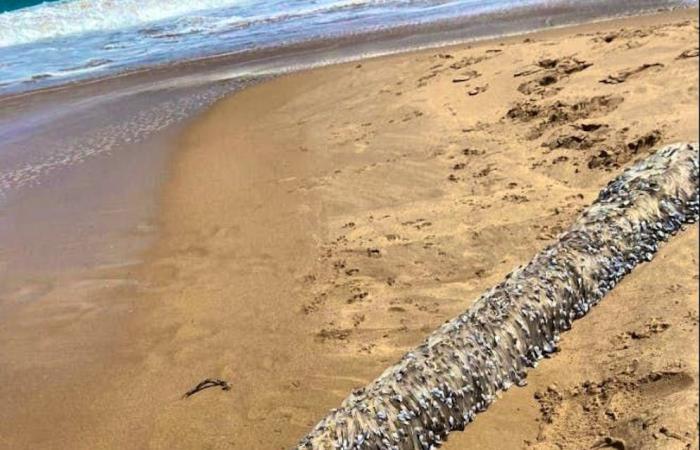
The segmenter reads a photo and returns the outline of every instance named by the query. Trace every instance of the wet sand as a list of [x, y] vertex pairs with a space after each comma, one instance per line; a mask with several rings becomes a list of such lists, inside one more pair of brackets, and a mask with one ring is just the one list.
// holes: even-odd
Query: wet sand
[[[364, 385], [436, 327], [465, 309], [478, 295], [555, 238], [621, 168], [664, 143], [698, 139], [697, 9], [583, 26], [463, 46], [392, 56], [313, 70], [282, 77], [245, 90], [216, 104], [178, 137], [177, 152], [170, 161], [155, 222], [157, 236], [142, 265], [106, 269], [57, 288], [48, 287], [32, 302], [22, 302], [23, 285], [5, 296], [14, 300], [0, 326], [0, 350], [8, 362], [0, 371], [0, 444], [9, 448], [288, 448], [353, 389]], [[562, 339], [560, 352], [530, 373], [528, 387], [511, 389], [462, 433], [453, 434], [445, 448], [586, 448], [622, 440], [626, 448], [697, 448], [698, 383], [697, 224], [671, 240], [651, 263], [641, 266]], [[184, 400], [182, 395], [206, 377], [226, 379], [232, 390], [209, 389]]]

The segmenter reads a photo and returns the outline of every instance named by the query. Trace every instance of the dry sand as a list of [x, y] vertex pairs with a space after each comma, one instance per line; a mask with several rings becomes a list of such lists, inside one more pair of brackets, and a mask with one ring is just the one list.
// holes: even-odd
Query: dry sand
[[[698, 30], [697, 9], [563, 29], [521, 37], [381, 58], [293, 74], [253, 87], [222, 101], [195, 121], [182, 137], [163, 190], [158, 241], [138, 271], [117, 274], [134, 283], [103, 294], [97, 309], [85, 308], [65, 345], [51, 347], [64, 330], [38, 338], [36, 327], [61, 321], [61, 308], [20, 310], [16, 323], [1, 327], [0, 338], [22, 343], [3, 347], [5, 356], [19, 365], [24, 350], [58, 348], [52, 360], [63, 376], [0, 376], [7, 403], [0, 416], [0, 443], [9, 448], [287, 449], [354, 388], [363, 386], [440, 324], [467, 308], [472, 300], [551, 241], [621, 168], [664, 143], [698, 140]], [[452, 434], [445, 449], [698, 448], [698, 225], [673, 238], [651, 263], [642, 265], [562, 338], [561, 351], [529, 374], [527, 387], [511, 389], [462, 433]], [[232, 390], [208, 389], [184, 400], [181, 395], [205, 378], [228, 379]], [[61, 364], [61, 356], [72, 351], [79, 356]]]

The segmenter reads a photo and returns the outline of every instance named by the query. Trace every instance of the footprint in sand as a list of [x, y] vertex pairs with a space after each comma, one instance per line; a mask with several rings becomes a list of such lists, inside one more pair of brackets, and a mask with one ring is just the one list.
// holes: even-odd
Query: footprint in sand
[[490, 85], [486, 84], [481, 86], [477, 86], [469, 90], [468, 93], [469, 96], [475, 96], [487, 91], [489, 86]]
[[459, 76], [452, 79], [452, 83], [460, 83], [467, 82], [480, 77], [481, 75], [480, 73], [474, 70], [470, 70], [462, 73]]
[[582, 150], [588, 149], [608, 139], [610, 132], [609, 126], [605, 124], [591, 123], [586, 123], [582, 124], [575, 124], [571, 126], [576, 132], [566, 132], [556, 135], [548, 141], [541, 145], [551, 150], [557, 149]]
[[610, 75], [604, 79], [600, 80], [600, 83], [607, 84], [620, 84], [625, 82], [632, 77], [637, 75], [650, 69], [659, 69], [664, 67], [664, 64], [659, 63], [655, 63], [647, 64], [646, 63], [636, 68], [624, 70], [615, 75]]
[[545, 70], [544, 74], [536, 79], [525, 82], [518, 86], [518, 91], [526, 95], [530, 95], [534, 94], [544, 96], [550, 96], [555, 94], [561, 90], [561, 88], [555, 88], [551, 86], [567, 78], [573, 74], [584, 70], [592, 66], [592, 63], [587, 62], [571, 56], [560, 58], [545, 58], [540, 60], [534, 64], [534, 68], [521, 70], [515, 73], [514, 77], [528, 76]]
[[588, 168], [593, 169], [597, 168], [608, 169], [613, 167], [617, 167], [629, 161], [636, 156], [652, 148], [663, 139], [663, 132], [657, 129], [641, 135], [629, 141], [625, 141], [603, 146], [596, 154], [591, 156], [588, 161]]
[[453, 70], [460, 70], [470, 66], [484, 61], [490, 58], [486, 56], [472, 56], [463, 58], [456, 62], [450, 65], [449, 68]]
[[634, 30], [621, 29], [620, 31], [603, 34], [600, 34], [592, 39], [596, 43], [609, 44], [623, 39], [646, 38], [654, 33], [650, 30], [634, 29]]
[[530, 100], [518, 103], [507, 112], [505, 117], [516, 122], [528, 123], [538, 119], [543, 119], [529, 131], [526, 137], [531, 140], [539, 138], [546, 130], [579, 120], [602, 116], [614, 111], [625, 99], [621, 96], [596, 96], [569, 103], [558, 101], [544, 105]]
[[695, 58], [699, 56], [700, 52], [698, 47], [692, 49], [684, 51], [675, 59], [684, 59]]
[[336, 341], [346, 342], [350, 336], [352, 331], [347, 329], [340, 329], [331, 327], [321, 329], [316, 335], [317, 340], [323, 343], [330, 341]]

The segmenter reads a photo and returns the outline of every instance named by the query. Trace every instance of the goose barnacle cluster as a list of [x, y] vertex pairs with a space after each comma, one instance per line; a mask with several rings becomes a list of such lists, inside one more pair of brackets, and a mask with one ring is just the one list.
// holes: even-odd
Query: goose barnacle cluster
[[651, 260], [660, 243], [680, 230], [684, 225], [698, 220], [698, 143], [669, 145], [626, 170], [602, 190], [596, 200], [557, 241], [539, 253], [525, 266], [509, 274], [505, 280], [482, 295], [466, 312], [446, 323], [364, 389], [357, 390], [317, 425], [297, 446], [301, 449], [414, 449], [427, 450], [439, 446], [451, 431], [461, 430], [475, 418], [475, 414], [486, 409], [499, 391], [508, 389], [512, 384], [524, 385], [527, 368], [536, 366], [538, 360], [555, 351], [561, 332], [569, 329], [573, 321], [581, 317], [639, 263]]

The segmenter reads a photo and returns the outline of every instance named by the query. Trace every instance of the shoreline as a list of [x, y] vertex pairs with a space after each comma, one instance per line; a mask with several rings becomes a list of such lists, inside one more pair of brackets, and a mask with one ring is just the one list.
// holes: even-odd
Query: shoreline
[[[38, 446], [184, 448], [205, 444], [215, 448], [268, 448], [291, 445], [353, 388], [362, 385], [509, 269], [541, 247], [540, 233], [555, 233], [610, 175], [565, 162], [561, 174], [533, 159], [541, 159], [540, 140], [528, 144], [522, 124], [500, 123], [505, 111], [519, 83], [499, 71], [524, 66], [544, 54], [562, 57], [573, 52], [556, 38], [563, 36], [586, 43], [619, 26], [651, 31], [647, 36], [614, 38], [626, 42], [637, 40], [663, 55], [667, 70], [686, 70], [658, 48], [653, 33], [680, 33], [661, 24], [696, 20], [697, 9], [551, 30], [523, 36], [423, 50], [323, 67], [278, 77], [220, 100], [189, 124], [166, 170], [168, 177], [162, 187], [156, 243], [138, 269], [108, 271], [107, 279], [121, 278], [137, 282], [102, 292], [100, 302], [81, 304], [75, 315], [36, 306], [13, 318], [41, 317], [48, 323], [62, 315], [80, 321], [76, 331], [58, 327], [56, 334], [83, 340], [98, 323], [115, 333], [94, 335], [77, 349], [69, 338], [60, 345], [85, 364], [78, 372], [53, 358], [55, 380], [21, 388], [31, 403], [3, 388], [11, 405], [35, 406], [48, 420], [64, 408], [80, 413], [58, 434], [48, 423], [35, 430], [11, 406], [2, 417]], [[560, 355], [532, 373], [531, 387], [508, 394], [464, 432], [451, 438], [446, 448], [497, 448], [504, 425], [512, 445], [556, 434], [555, 426], [538, 428], [539, 403], [531, 399], [535, 390], [556, 379], [562, 384], [563, 356], [596, 380], [600, 375], [582, 362], [591, 355], [578, 348], [581, 332], [596, 333], [606, 313], [619, 313], [622, 307], [606, 300], [603, 310], [578, 325]], [[674, 264], [665, 268], [657, 260], [613, 294], [629, 306], [638, 285], [651, 292], [681, 283], [693, 270], [669, 249], [664, 251]], [[677, 98], [690, 99], [676, 115], [661, 116], [663, 139], [697, 139], [697, 127], [686, 116], [698, 94], [675, 88]], [[659, 101], [657, 79], [636, 81], [620, 108], [635, 121], [641, 133], [649, 127], [642, 88]], [[601, 77], [630, 61], [608, 60], [602, 43], [576, 49], [577, 58], [591, 58]], [[441, 68], [484, 57], [457, 70], [479, 72], [469, 88], [489, 87], [475, 95], [465, 95]], [[183, 402], [179, 396], [207, 376], [231, 380], [233, 392], [208, 391]], [[560, 80], [563, 91], [543, 94], [544, 104], [579, 88], [589, 89], [589, 70]], [[622, 132], [620, 113], [598, 116], [612, 132], [600, 142], [634, 141], [635, 131]], [[31, 326], [21, 330], [4, 323], [5, 351], [13, 341], [31, 349]], [[688, 260], [698, 260], [690, 245], [698, 227], [671, 245]], [[631, 330], [663, 311], [647, 309], [624, 325]], [[663, 334], [663, 346], [686, 336], [673, 315], [671, 335]], [[22, 437], [0, 428], [0, 438], [22, 449]], [[526, 148], [533, 156], [504, 154], [497, 147]], [[526, 219], [521, 222], [493, 210], [513, 208]], [[86, 373], [95, 385], [84, 387], [70, 379]], [[60, 392], [46, 401], [32, 394], [32, 390]], [[697, 365], [682, 368], [697, 384]], [[655, 283], [649, 275], [658, 269], [668, 276]], [[683, 283], [679, 292], [693, 297], [692, 288]], [[462, 223], [452, 209], [475, 221]], [[698, 80], [682, 71], [693, 89]], [[482, 153], [463, 154], [464, 145]], [[655, 340], [634, 345], [661, 345]], [[599, 352], [611, 351], [601, 341]], [[498, 57], [510, 62], [499, 68]]]
[[[163, 239], [150, 258], [158, 270], [146, 270], [146, 277], [158, 276], [159, 283], [170, 285], [191, 276], [189, 283], [203, 275], [210, 290], [221, 294], [199, 294], [197, 285], [182, 284], [165, 292], [180, 292], [166, 315], [156, 308], [145, 322], [159, 323], [162, 329], [178, 328], [176, 315], [192, 318], [193, 322], [179, 325], [175, 346], [179, 346], [196, 336], [202, 340], [191, 348], [221, 349], [226, 355], [221, 357], [196, 358], [200, 367], [186, 370], [192, 382], [210, 373], [241, 386], [231, 399], [221, 398], [213, 392], [208, 398], [181, 405], [171, 404], [161, 415], [153, 447], [166, 448], [177, 442], [185, 448], [197, 444], [204, 434], [208, 442], [225, 446], [204, 429], [196, 428], [174, 433], [175, 424], [196, 423], [201, 414], [227, 425], [235, 447], [269, 448], [277, 442], [291, 445], [315, 423], [313, 412], [336, 406], [347, 393], [377, 375], [401, 354], [401, 349], [409, 348], [440, 323], [445, 310], [459, 311], [463, 301], [472, 299], [501, 273], [513, 268], [510, 261], [497, 263], [498, 268], [486, 277], [469, 274], [466, 280], [452, 273], [457, 268], [450, 263], [445, 274], [438, 274], [437, 292], [452, 291], [437, 307], [420, 301], [398, 302], [392, 290], [397, 288], [411, 299], [413, 291], [426, 292], [420, 281], [417, 286], [400, 275], [392, 277], [383, 266], [392, 251], [375, 262], [365, 256], [366, 245], [392, 246], [392, 241], [371, 231], [383, 211], [403, 210], [402, 202], [395, 208], [383, 206], [367, 218], [353, 219], [354, 224], [350, 229], [346, 202], [360, 202], [362, 210], [392, 202], [393, 194], [381, 193], [378, 200], [369, 200], [367, 190], [380, 192], [381, 186], [405, 187], [406, 181], [398, 181], [407, 173], [410, 182], [425, 189], [427, 197], [402, 215], [415, 218], [427, 213], [434, 191], [432, 185], [440, 182], [435, 173], [389, 172], [378, 179], [370, 176], [367, 187], [350, 196], [325, 186], [329, 179], [343, 176], [334, 165], [346, 166], [359, 176], [387, 163], [383, 158], [402, 159], [393, 147], [405, 139], [386, 129], [389, 151], [372, 157], [367, 151], [378, 147], [351, 138], [355, 133], [361, 139], [366, 122], [346, 129], [351, 135], [343, 139], [344, 125], [336, 132], [321, 132], [331, 120], [319, 120], [319, 115], [339, 115], [338, 125], [347, 115], [313, 92], [328, 93], [329, 80], [342, 79], [347, 73], [349, 86], [362, 86], [361, 76], [352, 73], [374, 74], [379, 67], [458, 50], [458, 46], [363, 61], [360, 68], [354, 63], [325, 67], [277, 78], [222, 100], [200, 117], [189, 131], [190, 135], [174, 162], [169, 183], [164, 189], [164, 210], [175, 212], [162, 225]], [[526, 439], [537, 443], [537, 429], [531, 425], [521, 428], [528, 420], [537, 423], [538, 403], [532, 400], [536, 391], [567, 372], [561, 370], [567, 363], [555, 360], [554, 373], [531, 376], [531, 387], [505, 394], [518, 399], [513, 402], [505, 402], [487, 419], [481, 418], [465, 432], [452, 436], [445, 448], [502, 448], [503, 437], [497, 431], [510, 422], [508, 442], [518, 449]], [[661, 15], [587, 25], [537, 34], [535, 41], [555, 41], [561, 35], [584, 35], [630, 23], [640, 27], [665, 23]], [[301, 240], [307, 247], [309, 237], [320, 249], [320, 259], [293, 250], [294, 258], [276, 253], [287, 246], [277, 242], [282, 237], [287, 241]], [[238, 201], [227, 196], [238, 191], [241, 180], [226, 181], [240, 172], [243, 180], [253, 177], [256, 193], [249, 193]], [[268, 197], [258, 198], [259, 190], [270, 183], [275, 176], [286, 191], [284, 207], [274, 206], [280, 192], [275, 186]], [[471, 53], [502, 47], [498, 43], [517, 45], [523, 37], [514, 37], [501, 41], [489, 41], [466, 47]], [[562, 204], [568, 204], [578, 186], [565, 186], [560, 199], [546, 199], [545, 203], [556, 210]], [[216, 321], [232, 328], [214, 337], [207, 330], [211, 329], [209, 307], [221, 315]], [[238, 211], [246, 205], [271, 216], [259, 221]], [[413, 303], [418, 324], [409, 326], [400, 318]], [[311, 236], [289, 231], [296, 227], [280, 220], [304, 222], [298, 228], [314, 230]], [[409, 278], [431, 278], [420, 263], [417, 269], [409, 269]], [[353, 90], [338, 87], [340, 101], [356, 105], [349, 95]], [[198, 186], [198, 174], [206, 171], [213, 189]], [[375, 237], [356, 237], [351, 248], [344, 248], [342, 239], [358, 233]], [[222, 149], [222, 144], [240, 148], [235, 160]], [[183, 250], [199, 256], [190, 263], [177, 257]], [[697, 237], [694, 231], [673, 247], [682, 248]], [[268, 429], [282, 429], [282, 438], [263, 437]], [[565, 348], [578, 345], [582, 332], [578, 332], [572, 340], [566, 339]], [[523, 417], [512, 417], [507, 410], [514, 407], [524, 409]], [[290, 110], [299, 113], [299, 124], [288, 123]], [[577, 211], [568, 208], [564, 218], [559, 212], [556, 223], [561, 223]], [[268, 117], [271, 111], [273, 115], [272, 123], [260, 123], [253, 117]], [[232, 403], [247, 409], [249, 414], [229, 410]], [[491, 224], [491, 213], [488, 209], [481, 213], [482, 220]], [[540, 240], [531, 238], [527, 248], [538, 249]], [[277, 311], [278, 299], [283, 300], [289, 311]], [[589, 358], [588, 353], [571, 350], [571, 356]], [[257, 303], [250, 316], [240, 308]], [[593, 316], [599, 327], [606, 310]], [[399, 256], [399, 260], [387, 263], [391, 266], [409, 263]], [[436, 130], [428, 135], [440, 134], [445, 127], [434, 123]], [[602, 186], [609, 173], [595, 175]], [[263, 292], [249, 291], [251, 286], [267, 286]], [[210, 204], [202, 205], [197, 198], [213, 198]], [[241, 215], [251, 222], [246, 228], [238, 219]], [[227, 342], [236, 342], [242, 349], [229, 349]], [[421, 123], [419, 128], [424, 133], [434, 127]], [[580, 376], [592, 376], [591, 368], [585, 368]], [[264, 131], [269, 127], [277, 130], [274, 137]], [[204, 223], [217, 225], [210, 231], [203, 228]], [[376, 316], [388, 312], [391, 318], [384, 320]], [[344, 146], [344, 151], [330, 151], [336, 145]], [[257, 350], [245, 357], [250, 344]], [[490, 238], [477, 245], [494, 245]], [[428, 156], [419, 151], [417, 163]], [[235, 275], [234, 287], [229, 285], [231, 273]], [[347, 275], [359, 266], [359, 275]], [[389, 235], [400, 234], [393, 225]], [[439, 261], [430, 255], [425, 263]], [[259, 154], [265, 147], [272, 155]], [[463, 297], [455, 295], [461, 290], [468, 293]], [[303, 317], [304, 325], [292, 324]], [[485, 268], [477, 263], [476, 274]], [[168, 266], [167, 275], [163, 274], [165, 260]], [[454, 148], [455, 143], [446, 143], [445, 148]], [[246, 143], [247, 151], [235, 143]], [[527, 255], [527, 250], [519, 249], [518, 254]], [[384, 280], [394, 278], [392, 287]], [[590, 323], [584, 332], [592, 333]], [[470, 170], [477, 174], [481, 171], [476, 167]], [[591, 196], [595, 188], [586, 187]], [[584, 201], [576, 200], [575, 205], [583, 205]], [[246, 137], [234, 137], [240, 131]], [[215, 159], [202, 161], [205, 155]], [[259, 328], [273, 333], [253, 331]], [[475, 264], [468, 256], [468, 266]], [[415, 243], [423, 247], [422, 238]], [[683, 251], [693, 253], [692, 246]], [[274, 233], [281, 226], [281, 235]], [[424, 115], [408, 121], [421, 120]], [[629, 298], [623, 290], [619, 295]], [[383, 113], [374, 119], [384, 119]], [[301, 155], [295, 153], [298, 144]], [[275, 281], [263, 281], [273, 276]], [[235, 286], [242, 282], [246, 288]], [[261, 338], [268, 341], [254, 343]], [[326, 350], [330, 355], [320, 356]], [[338, 188], [345, 189], [342, 181]]]
[[[59, 85], [0, 95], [0, 105], [7, 101], [11, 107], [13, 102], [37, 95], [46, 95], [107, 83], [129, 82], [136, 78], [136, 85], [143, 84], [145, 79], [167, 80], [170, 72], [186, 72], [173, 80], [199, 75], [203, 79], [202, 69], [215, 72], [238, 65], [257, 67], [265, 67], [267, 62], [279, 59], [295, 60], [308, 53], [315, 55], [333, 52], [347, 55], [331, 61], [311, 63], [297, 67], [292, 64], [289, 68], [272, 69], [273, 74], [283, 74], [405, 53], [424, 51], [445, 47], [483, 43], [585, 25], [592, 25], [635, 17], [655, 16], [659, 14], [698, 9], [691, 5], [668, 6], [664, 7], [650, 6], [646, 9], [630, 10], [621, 9], [602, 14], [591, 12], [581, 16], [580, 11], [558, 4], [548, 11], [559, 16], [547, 17], [547, 24], [537, 16], [531, 17], [526, 14], [528, 8], [524, 7], [520, 15], [508, 16], [508, 21], [499, 24], [499, 28], [503, 28], [499, 34], [487, 34], [475, 30], [475, 18], [477, 24], [485, 19], [504, 17], [504, 12], [490, 12], [481, 16], [442, 20], [434, 23], [407, 25], [398, 26], [394, 28], [361, 34], [336, 37], [263, 48], [258, 50], [246, 50], [159, 64], [143, 68], [130, 69], [108, 76], [70, 81]], [[217, 81], [225, 81], [236, 78], [255, 77], [254, 73], [232, 76], [221, 75]], [[417, 36], [416, 43], [407, 46], [394, 43], [409, 39]], [[371, 48], [369, 56], [356, 49], [366, 47]], [[511, 24], [521, 19], [528, 19], [524, 24]], [[447, 38], [456, 32], [458, 37]], [[205, 80], [198, 83], [204, 84], [213, 80]], [[509, 25], [513, 31], [507, 31]], [[472, 26], [464, 31], [465, 26]], [[263, 72], [262, 76], [271, 75]]]
[[[429, 43], [422, 48], [399, 43], [397, 49], [369, 56], [362, 52], [362, 41], [370, 39], [367, 35], [355, 42], [352, 37], [331, 42], [331, 48], [347, 41], [346, 46], [331, 51], [322, 41], [317, 42], [318, 48], [301, 44], [302, 54], [297, 54], [293, 45], [290, 51], [278, 55], [274, 49], [269, 57], [262, 60], [263, 74], [254, 75], [220, 76], [228, 71], [227, 67], [238, 62], [237, 56], [217, 56], [119, 75], [112, 78], [90, 80], [43, 90], [32, 91], [13, 96], [0, 98], [0, 105], [4, 104], [4, 117], [0, 117], [0, 135], [5, 141], [5, 153], [0, 156], [0, 162], [6, 167], [14, 165], [13, 157], [7, 158], [8, 136], [10, 153], [25, 155], [30, 152], [14, 152], [13, 147], [20, 149], [39, 147], [29, 137], [33, 133], [43, 134], [45, 130], [54, 131], [63, 126], [51, 123], [59, 108], [70, 108], [77, 115], [104, 117], [99, 111], [99, 106], [121, 111], [115, 124], [137, 111], [130, 99], [142, 94], [152, 97], [175, 98], [181, 93], [205, 91], [211, 88], [229, 96], [251, 84], [256, 84], [273, 78], [340, 65], [352, 65], [359, 62], [410, 54], [422, 54], [436, 50], [448, 50], [465, 46], [486, 46], [496, 43], [511, 43], [532, 35], [545, 34], [552, 36], [564, 35], [573, 27], [583, 30], [605, 24], [613, 26], [631, 18], [644, 22], [648, 20], [653, 21], [658, 14], [687, 14], [693, 7], [679, 7], [663, 12], [644, 12], [631, 16], [602, 18], [589, 22], [556, 26], [522, 32], [518, 31], [511, 35], [463, 38], [445, 44], [444, 40], [450, 31], [437, 31], [438, 37], [425, 33], [418, 36]], [[290, 57], [303, 61], [307, 57], [313, 62], [287, 70], [270, 69], [280, 57], [282, 61]], [[106, 154], [130, 151], [141, 144], [133, 145], [133, 137], [118, 137], [113, 149], [107, 149]], [[151, 136], [145, 135], [146, 142], [154, 142], [161, 154], [158, 158], [167, 158], [168, 138], [161, 139], [158, 132]], [[397, 35], [400, 43], [403, 29], [398, 28], [389, 32], [381, 32], [385, 39], [369, 47], [391, 47], [391, 36]], [[133, 221], [122, 228], [122, 232], [138, 227], [151, 229], [150, 215], [139, 222]], [[186, 114], [185, 120], [166, 133], [173, 136], [198, 114], [196, 106], [195, 112]], [[4, 183], [7, 177], [0, 176], [0, 201], [7, 203]], [[12, 123], [31, 121], [33, 128], [16, 130]], [[3, 223], [0, 216], [0, 232], [7, 236], [7, 231], [17, 225]], [[342, 55], [328, 62], [319, 59], [319, 53], [328, 55], [335, 53]], [[59, 173], [48, 180], [50, 185], [66, 175], [59, 165]], [[426, 30], [439, 29], [442, 23], [425, 25]], [[354, 46], [358, 55], [356, 60], [347, 50]], [[18, 198], [35, 195], [31, 191], [15, 198], [14, 203], [18, 203]], [[15, 213], [11, 208], [6, 216], [11, 218]], [[205, 107], [211, 107], [212, 101], [205, 101]], [[77, 130], [68, 123], [72, 134]], [[69, 170], [80, 170], [78, 164]], [[24, 167], [24, 171], [32, 171], [31, 167]], [[454, 26], [458, 28], [462, 22], [456, 22]], [[171, 71], [180, 72], [170, 77]], [[94, 124], [87, 129], [97, 129]], [[13, 250], [4, 249], [11, 255]], [[100, 95], [105, 90], [109, 95]], [[27, 102], [25, 107], [18, 102]], [[9, 235], [12, 241], [19, 240]], [[220, 94], [214, 94], [215, 100]]]

